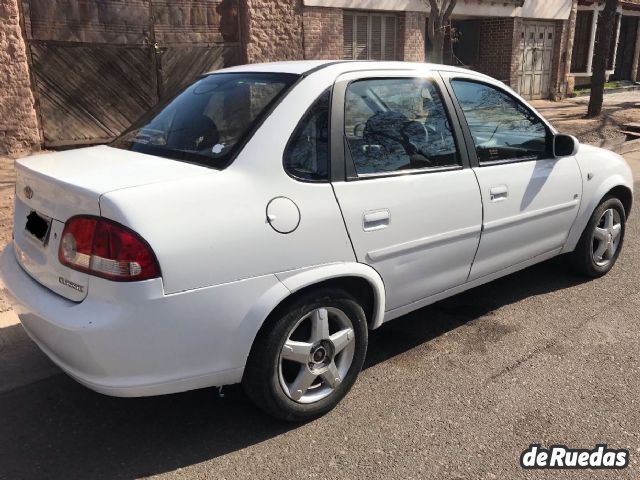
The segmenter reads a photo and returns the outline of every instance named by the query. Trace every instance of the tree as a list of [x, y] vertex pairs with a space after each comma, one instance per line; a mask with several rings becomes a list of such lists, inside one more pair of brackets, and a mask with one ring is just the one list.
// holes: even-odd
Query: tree
[[613, 41], [616, 24], [616, 11], [620, 0], [605, 0], [605, 6], [599, 18], [596, 36], [596, 42], [593, 61], [593, 71], [591, 81], [591, 87], [590, 98], [587, 115], [587, 118], [593, 118], [601, 115], [603, 102], [604, 88], [606, 77], [606, 71], [609, 64]]
[[443, 63], [444, 49], [444, 44], [446, 29], [449, 24], [454, 7], [456, 6], [457, 0], [422, 0], [425, 5], [430, 9], [427, 28], [427, 32], [430, 43], [429, 60], [434, 63]]

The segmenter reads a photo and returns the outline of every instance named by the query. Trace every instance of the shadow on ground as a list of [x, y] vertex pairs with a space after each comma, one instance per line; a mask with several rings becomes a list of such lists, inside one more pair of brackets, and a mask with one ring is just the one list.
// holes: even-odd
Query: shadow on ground
[[[171, 471], [220, 456], [272, 438], [297, 427], [274, 421], [252, 406], [239, 387], [225, 388], [225, 398], [219, 397], [216, 388], [162, 397], [135, 399], [116, 399], [96, 394], [82, 387], [64, 375], [60, 374], [13, 391], [0, 395], [0, 479], [29, 478], [99, 478], [128, 479]], [[482, 321], [481, 317], [500, 307], [530, 296], [567, 288], [580, 283], [581, 279], [569, 275], [560, 260], [553, 260], [415, 312], [385, 326], [371, 334], [369, 354], [365, 369], [371, 367], [469, 322]]]

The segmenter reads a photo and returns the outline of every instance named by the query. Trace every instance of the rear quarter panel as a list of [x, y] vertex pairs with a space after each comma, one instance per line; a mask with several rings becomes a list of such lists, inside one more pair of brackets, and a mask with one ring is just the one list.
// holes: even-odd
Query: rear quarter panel
[[[281, 182], [270, 182], [266, 179], [228, 170], [215, 175], [123, 190], [106, 194], [101, 200], [102, 215], [131, 227], [147, 240], [156, 254], [161, 268], [166, 294], [176, 293], [314, 265], [353, 260], [353, 253], [330, 185], [296, 184], [293, 180], [284, 178]], [[272, 198], [283, 195], [293, 199], [302, 214], [298, 229], [289, 234], [277, 233], [266, 220], [266, 206]]]
[[[334, 76], [329, 72], [319, 72], [302, 81], [279, 105], [258, 130], [232, 165], [223, 171], [211, 170], [211, 175], [183, 179], [109, 192], [100, 199], [101, 214], [133, 228], [149, 242], [158, 257], [163, 276], [165, 290], [168, 294], [236, 281], [268, 274], [289, 271], [317, 265], [356, 260], [331, 183], [305, 183], [289, 177], [283, 167], [283, 154], [287, 143], [298, 122], [316, 98], [332, 85]], [[298, 228], [290, 234], [277, 233], [267, 222], [266, 209], [270, 200], [282, 196], [291, 199], [299, 208], [301, 219]]]

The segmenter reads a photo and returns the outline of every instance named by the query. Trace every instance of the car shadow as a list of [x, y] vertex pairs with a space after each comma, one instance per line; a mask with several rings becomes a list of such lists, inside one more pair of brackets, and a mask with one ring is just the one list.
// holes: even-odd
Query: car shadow
[[[0, 478], [93, 478], [128, 479], [168, 472], [209, 460], [251, 446], [299, 427], [271, 419], [252, 405], [238, 386], [224, 387], [222, 397], [215, 388], [159, 397], [132, 399], [120, 399], [100, 395], [86, 389], [63, 374], [59, 374], [0, 395]], [[371, 332], [369, 352], [365, 368], [369, 368], [479, 318], [496, 309], [530, 296], [574, 286], [584, 280], [566, 273], [565, 267], [557, 260], [553, 260], [414, 312]]]
[[367, 358], [364, 368], [369, 368], [432, 340], [446, 333], [483, 317], [500, 308], [517, 302], [529, 297], [565, 289], [587, 282], [589, 279], [570, 273], [562, 257], [550, 260], [467, 291], [410, 313], [389, 323], [370, 333]]

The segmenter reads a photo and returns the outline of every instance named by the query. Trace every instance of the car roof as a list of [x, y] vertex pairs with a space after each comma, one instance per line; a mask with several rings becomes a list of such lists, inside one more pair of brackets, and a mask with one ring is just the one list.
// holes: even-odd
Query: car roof
[[330, 60], [321, 61], [315, 60], [306, 60], [304, 61], [289, 61], [240, 65], [215, 71], [209, 73], [229, 73], [233, 72], [262, 73], [288, 73], [300, 75], [308, 75], [316, 71], [329, 68], [338, 75], [348, 72], [374, 70], [413, 70], [417, 72], [442, 71], [462, 73], [494, 80], [487, 76], [478, 72], [451, 66], [427, 63], [378, 61]]

